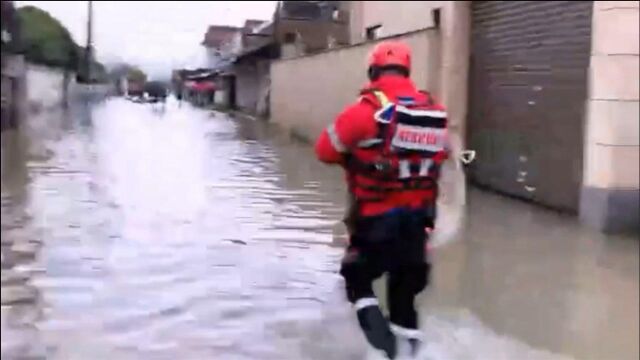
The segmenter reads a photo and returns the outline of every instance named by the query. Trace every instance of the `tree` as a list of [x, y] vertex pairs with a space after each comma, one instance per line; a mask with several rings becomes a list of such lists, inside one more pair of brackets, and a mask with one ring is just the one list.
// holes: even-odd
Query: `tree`
[[[28, 62], [54, 67], [60, 67], [72, 71], [78, 71], [80, 58], [85, 49], [75, 43], [68, 30], [56, 19], [47, 12], [34, 6], [24, 6], [17, 10], [21, 33], [21, 47]], [[102, 82], [107, 80], [105, 67], [100, 63], [94, 60], [91, 65], [93, 72], [91, 82]], [[86, 79], [86, 74], [79, 74], [82, 79]]]
[[127, 77], [128, 81], [132, 82], [141, 83], [145, 83], [147, 79], [147, 76], [143, 71], [136, 67], [131, 67], [127, 73]]
[[118, 63], [116, 64], [112, 64], [108, 73], [110, 78], [113, 80], [116, 80], [125, 77], [130, 81], [142, 83], [146, 82], [147, 76], [144, 72], [137, 67], [133, 65], [126, 63]]
[[31, 62], [54, 67], [62, 67], [71, 70], [75, 70], [79, 59], [78, 47], [73, 40], [69, 32], [60, 22], [45, 11], [33, 6], [25, 6], [17, 10], [21, 31], [22, 49], [27, 60]]

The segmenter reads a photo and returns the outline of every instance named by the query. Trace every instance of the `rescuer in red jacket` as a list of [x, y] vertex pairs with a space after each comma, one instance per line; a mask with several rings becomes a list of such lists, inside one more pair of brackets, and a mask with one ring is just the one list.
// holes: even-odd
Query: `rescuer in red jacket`
[[[440, 166], [448, 156], [447, 121], [445, 109], [426, 92], [417, 90], [409, 77], [411, 66], [410, 48], [403, 43], [389, 41], [378, 44], [370, 54], [368, 74], [371, 83], [362, 90], [357, 102], [347, 107], [322, 133], [316, 142], [316, 154], [320, 161], [344, 166], [352, 205], [345, 222], [350, 231], [350, 243], [343, 260], [340, 273], [345, 279], [347, 296], [357, 311], [358, 320], [369, 343], [392, 359], [399, 353], [409, 352], [415, 355], [420, 343], [418, 316], [414, 306], [414, 298], [428, 283], [430, 265], [425, 253], [426, 229], [433, 226]], [[389, 308], [389, 320], [384, 318], [372, 289], [372, 281], [388, 272], [387, 301]]]

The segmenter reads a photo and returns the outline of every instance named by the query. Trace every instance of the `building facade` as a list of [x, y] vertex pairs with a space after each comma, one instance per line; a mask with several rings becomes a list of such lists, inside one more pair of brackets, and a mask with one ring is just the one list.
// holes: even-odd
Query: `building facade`
[[278, 4], [271, 21], [247, 20], [240, 35], [242, 47], [235, 55], [232, 69], [224, 72], [223, 88], [219, 98], [221, 102], [225, 101], [244, 111], [266, 118], [270, 113], [271, 70], [271, 61], [281, 58], [291, 58], [319, 52], [335, 47], [343, 46], [349, 43], [348, 19], [342, 2], [334, 1], [283, 1]]
[[342, 3], [346, 2], [332, 1], [283, 1], [277, 8], [274, 17], [275, 41], [281, 45], [283, 58], [289, 58], [319, 52], [331, 48], [348, 45], [349, 43], [348, 11]]
[[205, 47], [207, 61], [206, 66], [207, 68], [214, 69], [232, 61], [235, 54], [239, 52], [242, 47], [241, 38], [242, 28], [230, 26], [225, 26], [211, 25], [208, 29], [201, 44]]
[[[341, 64], [352, 64], [351, 74], [361, 69], [364, 81], [364, 66], [357, 66], [356, 56], [363, 65], [362, 49], [382, 39], [392, 38], [414, 41], [415, 34], [422, 32], [431, 33], [422, 39], [429, 45], [411, 44], [414, 49], [413, 67], [419, 71], [412, 75], [419, 85], [435, 93], [447, 105], [452, 130], [460, 134], [466, 147], [477, 151], [477, 159], [470, 169], [471, 180], [477, 184], [505, 194], [578, 215], [583, 222], [606, 232], [637, 231], [640, 205], [639, 146], [638, 46], [639, 38], [638, 1], [519, 2], [475, 1], [390, 2], [356, 1], [343, 3], [342, 8], [349, 9], [349, 47], [313, 56], [279, 61], [272, 65], [272, 108], [274, 120], [307, 132], [311, 138], [336, 115], [337, 111], [354, 97], [341, 89], [338, 97], [332, 96], [331, 88], [357, 90], [357, 85], [344, 78], [339, 79], [325, 72], [349, 73]], [[324, 96], [330, 103], [331, 114], [300, 116], [312, 105], [303, 99], [318, 99]], [[286, 101], [292, 96], [299, 100], [294, 103]], [[307, 77], [315, 86], [305, 86]]]

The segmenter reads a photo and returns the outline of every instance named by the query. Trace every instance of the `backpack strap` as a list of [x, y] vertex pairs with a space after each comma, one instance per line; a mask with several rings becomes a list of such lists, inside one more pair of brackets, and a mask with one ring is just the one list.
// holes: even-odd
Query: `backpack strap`
[[373, 95], [375, 96], [379, 103], [381, 108], [384, 108], [392, 104], [393, 104], [383, 92], [379, 90], [373, 90]]
[[368, 88], [361, 90], [360, 95], [361, 95], [360, 100], [367, 102], [374, 106], [374, 108], [378, 109], [387, 106], [392, 103], [383, 91], [375, 88]]
[[378, 132], [375, 138], [363, 140], [359, 145], [359, 147], [364, 148], [377, 147], [385, 144], [385, 140], [387, 137], [388, 129], [387, 129], [393, 117], [395, 110], [395, 103], [388, 98], [384, 92], [376, 88], [366, 88], [360, 91], [360, 100], [371, 105], [375, 109], [374, 118], [378, 126]]
[[426, 105], [429, 106], [435, 106], [436, 104], [435, 100], [434, 99], [428, 91], [424, 90], [419, 90], [419, 93], [423, 94], [426, 98]]

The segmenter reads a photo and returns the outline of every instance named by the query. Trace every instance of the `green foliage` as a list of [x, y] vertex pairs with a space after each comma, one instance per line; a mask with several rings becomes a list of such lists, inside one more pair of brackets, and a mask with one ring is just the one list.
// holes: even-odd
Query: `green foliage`
[[133, 67], [129, 69], [127, 76], [127, 78], [130, 82], [145, 83], [147, 78], [146, 74], [141, 70], [135, 67]]
[[26, 6], [18, 9], [17, 11], [21, 27], [22, 44], [23, 50], [28, 61], [49, 66], [62, 67], [72, 70], [76, 69], [79, 58], [79, 48], [73, 40], [69, 32], [60, 22], [45, 11], [33, 6]]

